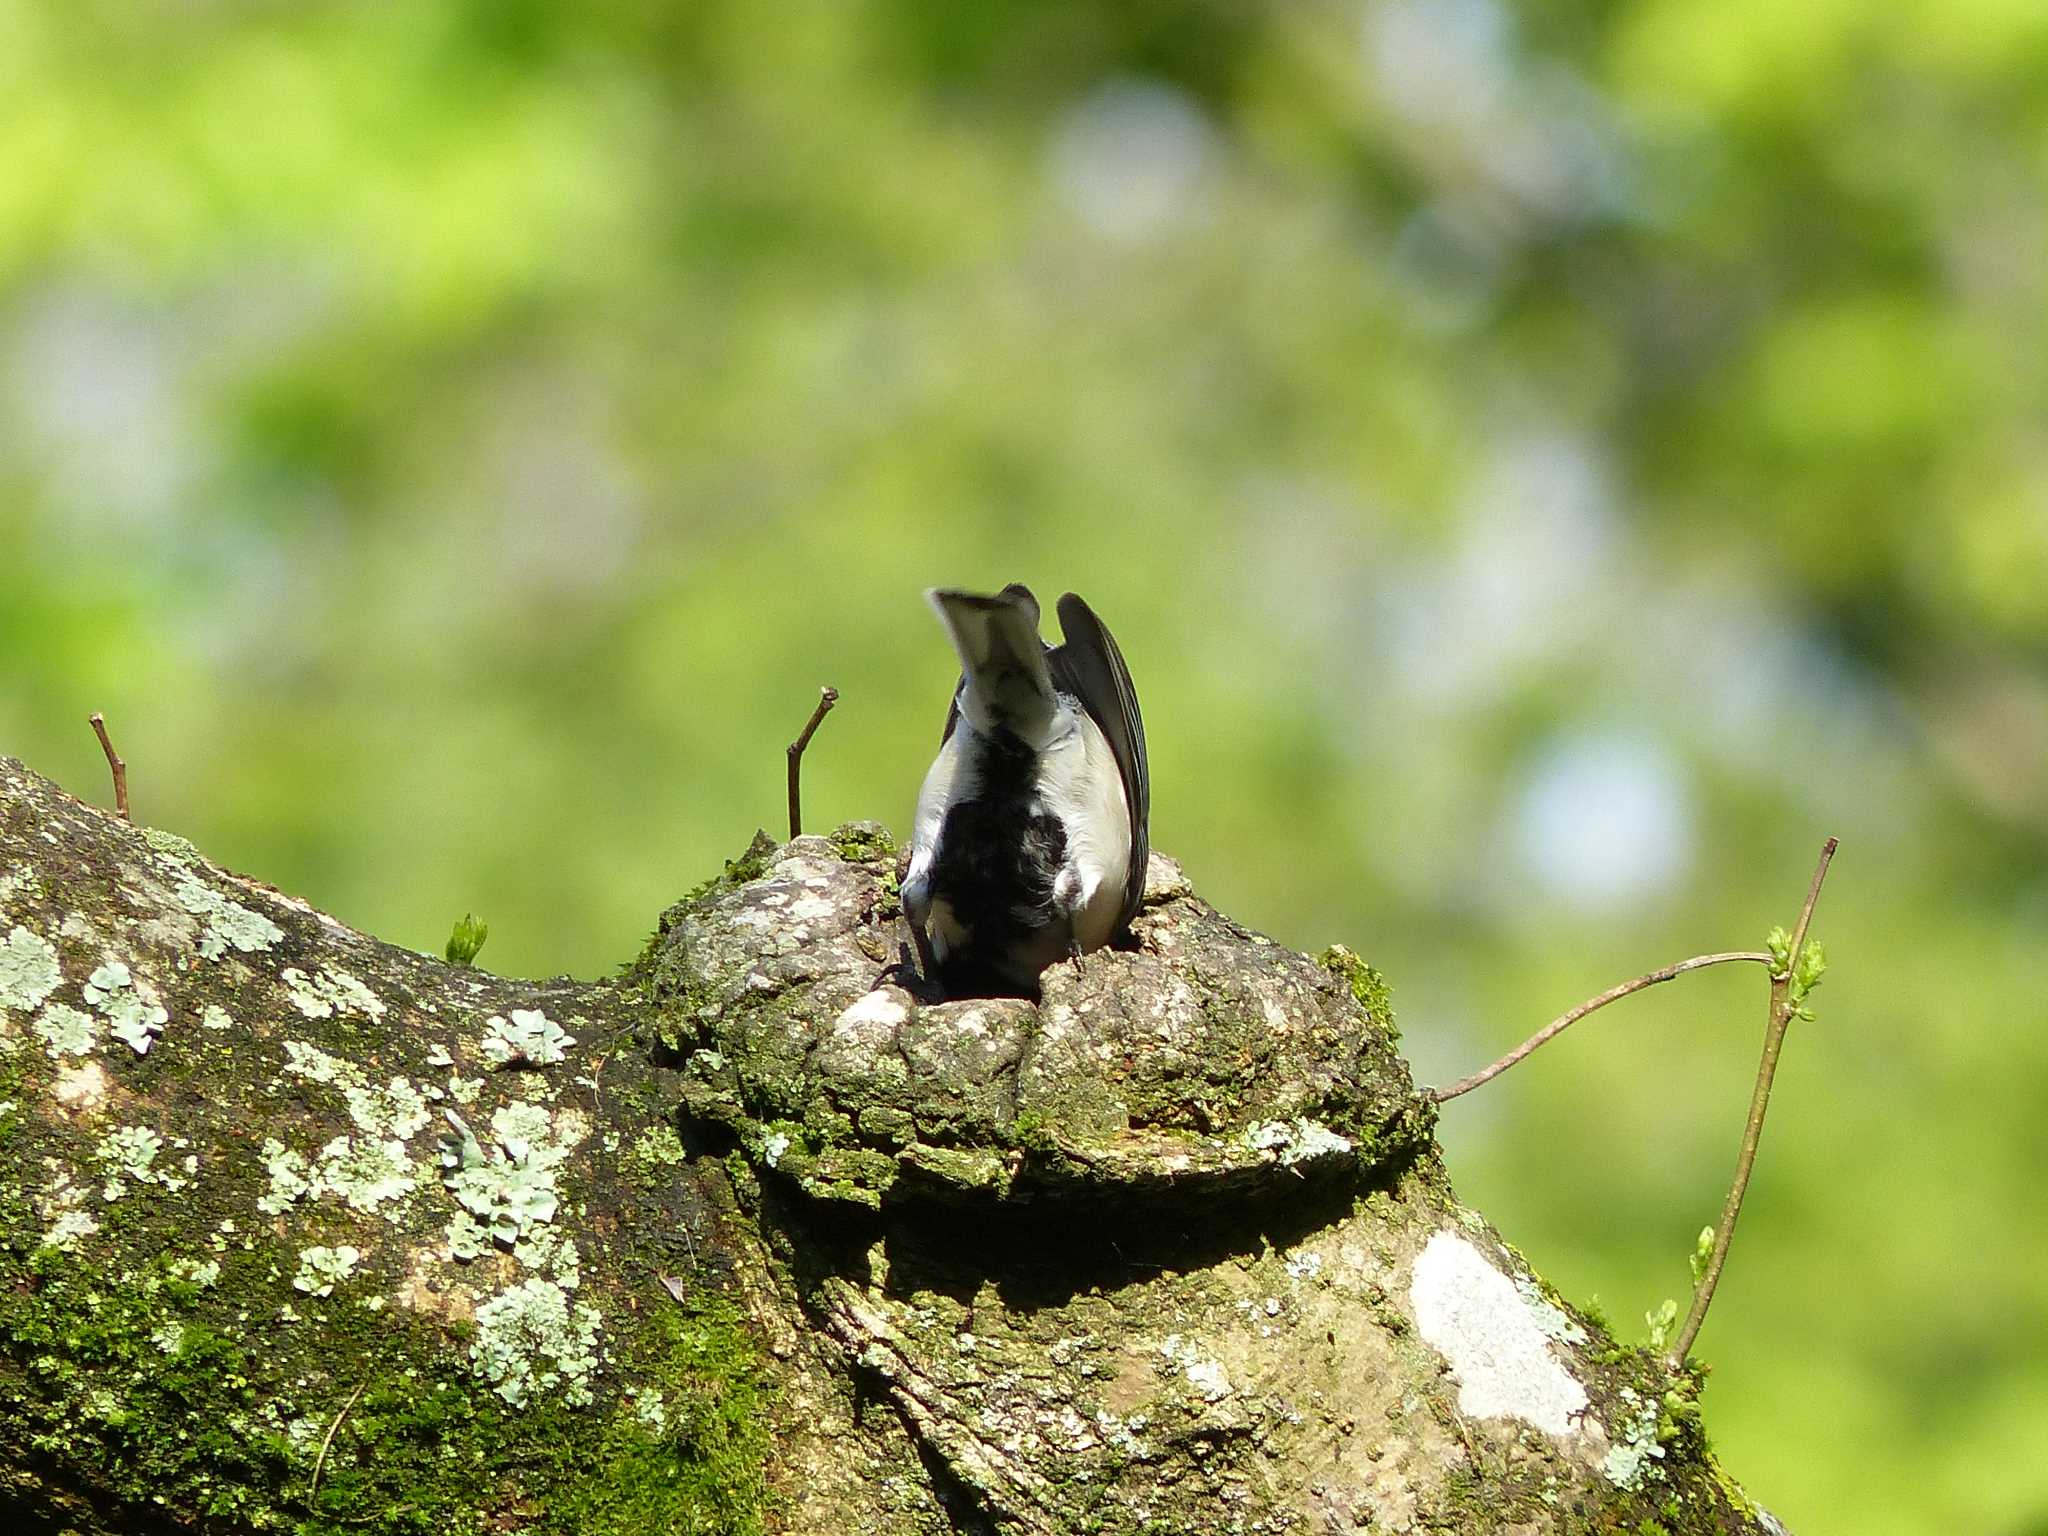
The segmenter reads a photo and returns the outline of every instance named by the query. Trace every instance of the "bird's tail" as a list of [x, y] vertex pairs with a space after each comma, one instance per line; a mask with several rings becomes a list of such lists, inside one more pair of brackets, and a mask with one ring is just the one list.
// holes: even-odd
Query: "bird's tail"
[[1039, 607], [1029, 589], [1014, 583], [992, 597], [951, 589], [932, 589], [926, 596], [948, 631], [961, 662], [965, 684], [961, 708], [971, 725], [985, 733], [1005, 728], [1034, 748], [1046, 744], [1057, 705], [1038, 627]]

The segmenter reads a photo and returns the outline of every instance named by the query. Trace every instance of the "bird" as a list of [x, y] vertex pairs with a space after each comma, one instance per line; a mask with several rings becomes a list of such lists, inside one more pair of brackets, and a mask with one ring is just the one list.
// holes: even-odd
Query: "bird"
[[1128, 668], [1110, 631], [1079, 596], [1067, 592], [1056, 605], [1064, 644], [1047, 647], [1040, 635], [1040, 607], [1030, 588], [1014, 582], [992, 596], [938, 587], [926, 593], [962, 665], [937, 752], [919, 793], [901, 899], [924, 976], [954, 994], [992, 985], [1034, 995], [1048, 965], [1098, 950], [1127, 929], [1141, 906], [1149, 844], [1149, 777], [1143, 720]]

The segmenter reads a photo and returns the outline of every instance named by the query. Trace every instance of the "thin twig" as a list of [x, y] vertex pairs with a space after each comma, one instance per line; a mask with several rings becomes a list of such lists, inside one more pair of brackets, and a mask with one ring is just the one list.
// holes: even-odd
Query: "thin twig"
[[1440, 1104], [1485, 1084], [1537, 1050], [1580, 1019], [1624, 997], [1672, 979], [1688, 971], [1731, 962], [1755, 962], [1770, 966], [1772, 958], [1767, 952], [1723, 952], [1692, 957], [1624, 982], [1560, 1015], [1506, 1055], [1481, 1070], [1444, 1088], [1430, 1090], [1429, 1098]]
[[325, 1460], [340, 1425], [350, 1411], [363, 1394], [367, 1386], [366, 1382], [360, 1384], [335, 1417], [324, 1438], [313, 1471], [307, 1501], [310, 1508], [316, 1495]]
[[788, 767], [788, 804], [790, 836], [794, 840], [801, 832], [800, 779], [802, 755], [820, 724], [838, 701], [838, 689], [826, 685], [821, 690], [819, 703], [800, 734], [787, 749]]
[[101, 713], [95, 712], [88, 718], [97, 736], [111, 770], [118, 814], [125, 821], [131, 821], [126, 776], [126, 765], [116, 752], [112, 744]]
[[1704, 1322], [1723, 1267], [1753, 1168], [1783, 1041], [1796, 1007], [1791, 992], [1819, 893], [1839, 840], [1831, 836], [1823, 844], [1791, 942], [1783, 972], [1772, 972], [1770, 1010], [1762, 1054], [1733, 1179], [1716, 1232], [1711, 1255], [1694, 1291], [1690, 1310], [1667, 1358], [1672, 1369], [1681, 1369]]

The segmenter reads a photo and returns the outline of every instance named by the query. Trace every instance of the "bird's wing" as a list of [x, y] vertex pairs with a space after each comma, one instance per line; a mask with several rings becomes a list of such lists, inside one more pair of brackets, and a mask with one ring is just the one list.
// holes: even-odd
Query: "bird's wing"
[[1130, 822], [1131, 852], [1119, 928], [1128, 924], [1141, 907], [1149, 847], [1149, 774], [1144, 729], [1136, 693], [1120, 650], [1107, 628], [1080, 597], [1070, 592], [1059, 600], [1057, 610], [1065, 643], [1051, 651], [1048, 658], [1056, 683], [1076, 697], [1107, 738], [1121, 775]]

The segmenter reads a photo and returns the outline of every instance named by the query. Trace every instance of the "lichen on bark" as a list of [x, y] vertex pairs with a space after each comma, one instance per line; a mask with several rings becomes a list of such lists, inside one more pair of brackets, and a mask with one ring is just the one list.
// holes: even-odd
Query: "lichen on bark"
[[56, 1529], [970, 1532], [1768, 1529], [1706, 1453], [1690, 1388], [1565, 1305], [1452, 1193], [1395, 1041], [1383, 982], [1347, 949], [1311, 961], [1230, 923], [1157, 859], [1132, 944], [1047, 973], [1040, 999], [931, 1000], [902, 969], [892, 848], [876, 826], [753, 847], [664, 916], [642, 959], [618, 983], [517, 982], [378, 944], [265, 887], [219, 872], [179, 839], [126, 827], [0, 758], [0, 1508]]

